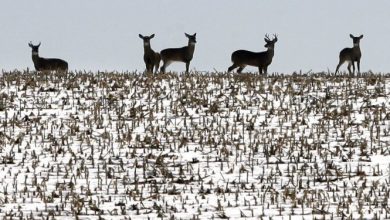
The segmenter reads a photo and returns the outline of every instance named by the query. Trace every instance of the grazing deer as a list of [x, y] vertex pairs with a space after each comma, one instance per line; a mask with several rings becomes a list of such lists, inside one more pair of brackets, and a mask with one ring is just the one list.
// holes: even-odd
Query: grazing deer
[[146, 71], [148, 72], [152, 72], [153, 74], [153, 69], [154, 67], [156, 72], [157, 72], [160, 64], [161, 57], [159, 53], [154, 52], [151, 48], [150, 41], [155, 35], [153, 34], [149, 36], [144, 36], [140, 34], [139, 35], [139, 36], [142, 40], [143, 38], [144, 50], [144, 60], [146, 67]]
[[267, 51], [259, 52], [254, 52], [243, 50], [238, 50], [232, 53], [231, 58], [233, 65], [228, 68], [228, 72], [230, 72], [236, 68], [239, 67], [238, 71], [236, 72], [241, 73], [244, 68], [248, 65], [258, 67], [259, 73], [261, 74], [264, 72], [266, 75], [268, 66], [271, 64], [274, 54], [274, 46], [278, 39], [276, 35], [274, 35], [274, 39], [270, 40], [269, 36], [267, 35], [266, 34], [264, 39], [266, 43], [265, 46], [268, 50]]
[[41, 44], [40, 42], [38, 45], [34, 45], [30, 42], [28, 45], [32, 48], [32, 58], [36, 71], [67, 71], [68, 69], [68, 63], [65, 61], [60, 59], [52, 58], [45, 58], [39, 57], [39, 48]]
[[[353, 40], [353, 47], [351, 48], [345, 48], [340, 52], [339, 57], [339, 63], [336, 68], [335, 75], [338, 72], [339, 68], [343, 63], [347, 61], [348, 63], [348, 68], [349, 74], [354, 74], [355, 70], [355, 67], [354, 62], [357, 62], [357, 65], [358, 73], [360, 73], [360, 64], [361, 54], [360, 45], [360, 41], [363, 37], [363, 35], [362, 35], [358, 37], [354, 37], [351, 33], [350, 36]], [[353, 72], [351, 72], [351, 64], [353, 68]]]
[[196, 33], [192, 35], [185, 33], [185, 36], [189, 39], [188, 44], [189, 45], [181, 48], [171, 48], [165, 49], [160, 52], [161, 56], [161, 58], [163, 61], [163, 65], [160, 70], [164, 73], [166, 69], [167, 66], [173, 62], [177, 61], [186, 63], [186, 73], [188, 73], [191, 60], [192, 60], [195, 48], [196, 40]]

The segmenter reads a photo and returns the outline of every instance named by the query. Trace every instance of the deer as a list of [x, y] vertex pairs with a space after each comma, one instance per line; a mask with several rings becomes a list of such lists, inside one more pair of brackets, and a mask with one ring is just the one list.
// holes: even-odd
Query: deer
[[[339, 63], [336, 68], [335, 75], [338, 72], [339, 68], [344, 62], [348, 62], [348, 68], [349, 74], [354, 74], [355, 70], [355, 66], [354, 64], [356, 61], [357, 65], [358, 73], [360, 73], [360, 60], [361, 58], [360, 41], [363, 37], [363, 34], [358, 37], [356, 37], [351, 34], [350, 33], [350, 38], [352, 38], [353, 42], [353, 47], [351, 48], [344, 48], [344, 49], [340, 51], [339, 58]], [[353, 71], [351, 73], [351, 66], [353, 67]]]
[[171, 48], [165, 49], [160, 52], [162, 61], [163, 61], [163, 64], [161, 68], [161, 72], [165, 73], [166, 68], [173, 62], [184, 62], [186, 65], [186, 73], [190, 72], [189, 71], [189, 67], [191, 60], [192, 60], [195, 48], [196, 40], [196, 32], [192, 35], [185, 33], [185, 36], [189, 39], [188, 44], [187, 46], [180, 48]]
[[160, 54], [151, 49], [150, 41], [153, 37], [154, 39], [155, 34], [153, 34], [149, 36], [144, 36], [140, 34], [139, 33], [139, 37], [143, 40], [144, 50], [144, 60], [146, 67], [146, 71], [148, 72], [152, 72], [153, 74], [153, 68], [155, 68], [156, 73], [159, 69], [161, 58]]
[[262, 52], [255, 52], [244, 50], [238, 50], [232, 53], [231, 58], [232, 63], [233, 61], [233, 65], [228, 68], [228, 72], [230, 72], [238, 67], [237, 73], [241, 73], [242, 71], [247, 65], [252, 66], [258, 67], [259, 74], [263, 73], [267, 74], [267, 70], [269, 65], [271, 64], [274, 54], [274, 48], [275, 44], [278, 40], [277, 36], [275, 34], [273, 39], [271, 40], [268, 35], [269, 34], [266, 34], [264, 39], [266, 43], [266, 44], [263, 46], [267, 48], [267, 50]]
[[33, 45], [31, 41], [28, 45], [32, 48], [32, 58], [36, 71], [67, 71], [68, 69], [68, 63], [65, 61], [61, 59], [53, 58], [43, 58], [39, 56], [39, 48], [41, 44], [40, 42], [38, 45]]

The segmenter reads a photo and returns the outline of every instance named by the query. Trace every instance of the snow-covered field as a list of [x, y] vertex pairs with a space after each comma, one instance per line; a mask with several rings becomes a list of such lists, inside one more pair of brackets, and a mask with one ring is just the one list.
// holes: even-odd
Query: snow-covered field
[[208, 74], [141, 76], [133, 74], [103, 73], [38, 74], [34, 72], [3, 73], [0, 79], [0, 217], [20, 219], [64, 218], [95, 219], [214, 219], [220, 218], [325, 219], [390, 218], [389, 200], [390, 189], [390, 78], [372, 75], [358, 78], [321, 76], [269, 76]]

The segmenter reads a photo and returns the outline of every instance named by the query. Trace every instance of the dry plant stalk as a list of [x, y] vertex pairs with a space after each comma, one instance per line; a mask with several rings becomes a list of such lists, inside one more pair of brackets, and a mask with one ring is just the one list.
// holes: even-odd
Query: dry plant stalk
[[356, 78], [329, 75], [321, 73], [308, 75], [276, 75], [260, 76], [248, 74], [227, 75], [220, 73], [179, 75], [172, 73], [142, 76], [135, 73], [105, 73], [73, 72], [69, 73], [21, 72], [3, 72], [0, 78], [0, 180], [2, 187], [0, 191], [0, 217], [7, 218], [67, 217], [82, 218], [89, 216], [106, 219], [134, 217], [138, 218], [223, 218], [304, 217], [350, 219], [364, 217], [380, 219], [389, 218], [389, 212], [386, 208], [390, 178], [389, 171], [390, 111], [388, 99], [390, 79], [388, 75], [363, 74]]

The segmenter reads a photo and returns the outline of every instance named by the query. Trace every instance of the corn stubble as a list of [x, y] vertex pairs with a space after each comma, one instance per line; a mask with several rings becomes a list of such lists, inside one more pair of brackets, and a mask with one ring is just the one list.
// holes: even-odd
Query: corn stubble
[[79, 72], [67, 73], [4, 72], [0, 80], [0, 217], [25, 219], [73, 217], [77, 219], [88, 217], [99, 219], [132, 219], [145, 218], [194, 219], [245, 218], [249, 219], [295, 217], [326, 219], [354, 219], [362, 217], [377, 219], [390, 218], [388, 207], [390, 177], [389, 170], [390, 113], [388, 95], [390, 79], [387, 75], [364, 74], [355, 78], [322, 74], [284, 76], [280, 75], [259, 76], [246, 74], [230, 75], [215, 73], [204, 75], [195, 73], [184, 75], [172, 74], [140, 76], [135, 73], [97, 73]]

